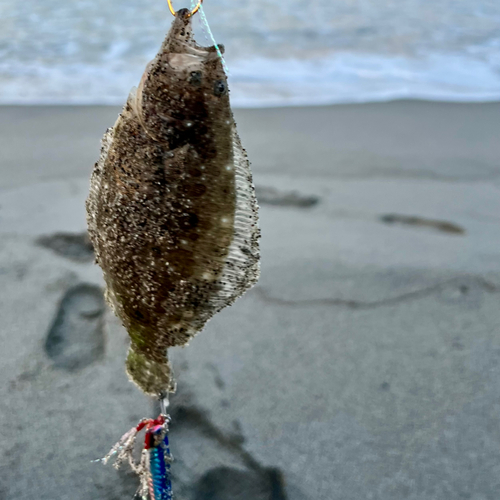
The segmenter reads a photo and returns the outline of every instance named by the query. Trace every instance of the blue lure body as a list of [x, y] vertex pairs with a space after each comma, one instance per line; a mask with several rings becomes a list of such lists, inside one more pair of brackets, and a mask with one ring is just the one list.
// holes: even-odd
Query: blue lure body
[[[150, 500], [173, 500], [172, 487], [170, 473], [170, 463], [172, 459], [169, 448], [168, 436], [163, 425], [150, 428], [146, 433], [146, 440], [145, 447], [148, 451], [148, 457], [149, 487]], [[148, 440], [148, 433], [152, 437]]]

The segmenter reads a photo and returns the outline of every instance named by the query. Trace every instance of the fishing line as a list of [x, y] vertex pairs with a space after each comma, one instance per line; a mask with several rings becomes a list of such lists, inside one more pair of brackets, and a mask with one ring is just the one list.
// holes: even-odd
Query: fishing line
[[227, 76], [229, 76], [229, 69], [224, 58], [219, 46], [216, 41], [205, 14], [203, 6], [201, 2], [200, 3], [196, 0], [191, 0], [191, 8], [194, 9], [198, 4], [199, 6], [199, 12], [201, 20], [201, 28], [206, 40], [215, 47], [216, 51], [222, 62], [223, 68]]

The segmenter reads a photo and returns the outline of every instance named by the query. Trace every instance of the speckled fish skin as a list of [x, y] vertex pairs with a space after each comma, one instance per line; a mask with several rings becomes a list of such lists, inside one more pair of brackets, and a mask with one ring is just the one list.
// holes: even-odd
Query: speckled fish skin
[[248, 160], [239, 140], [230, 106], [226, 74], [214, 47], [201, 47], [193, 40], [189, 10], [179, 11], [157, 56], [147, 67], [138, 89], [132, 92], [114, 127], [108, 130], [103, 139], [100, 159], [94, 168], [87, 205], [87, 217], [90, 237], [105, 279], [107, 300], [128, 331], [131, 340], [126, 369], [130, 377], [144, 392], [155, 395], [173, 389], [173, 378], [167, 356], [167, 348], [186, 344], [217, 311], [232, 303], [256, 282], [259, 276], [258, 209]]

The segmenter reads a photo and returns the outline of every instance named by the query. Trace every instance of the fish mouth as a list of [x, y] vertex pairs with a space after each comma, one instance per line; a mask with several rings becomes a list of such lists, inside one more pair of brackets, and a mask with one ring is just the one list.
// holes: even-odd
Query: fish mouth
[[192, 17], [188, 9], [184, 8], [177, 11], [173, 24], [164, 44], [164, 48], [169, 52], [175, 52], [188, 54], [204, 60], [209, 60], [218, 57], [218, 51], [224, 54], [224, 45], [203, 46], [197, 43], [194, 37], [192, 25]]

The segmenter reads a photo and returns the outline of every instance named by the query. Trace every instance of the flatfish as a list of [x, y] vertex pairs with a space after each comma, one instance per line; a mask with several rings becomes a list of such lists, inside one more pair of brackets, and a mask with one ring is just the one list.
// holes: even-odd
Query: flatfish
[[138, 88], [132, 91], [114, 126], [103, 137], [100, 158], [93, 170], [89, 195], [86, 203], [89, 234], [106, 283], [106, 299], [129, 333], [131, 343], [126, 363], [128, 375], [146, 394], [157, 395], [173, 389], [173, 377], [167, 354], [168, 347], [185, 345], [216, 312], [231, 304], [257, 281], [259, 276], [259, 245], [258, 210], [249, 162], [240, 141], [230, 106], [227, 78], [216, 47], [201, 47], [193, 38], [190, 11], [183, 9], [177, 12], [171, 28], [156, 57], [147, 66]]

